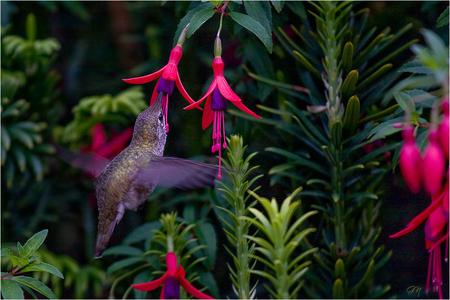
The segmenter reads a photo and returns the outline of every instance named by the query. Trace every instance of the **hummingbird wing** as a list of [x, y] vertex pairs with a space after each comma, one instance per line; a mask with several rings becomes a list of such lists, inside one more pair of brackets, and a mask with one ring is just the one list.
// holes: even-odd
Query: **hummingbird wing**
[[86, 172], [95, 177], [97, 177], [102, 171], [110, 161], [110, 160], [102, 156], [96, 154], [92, 152], [90, 153], [75, 153], [62, 147], [56, 144], [55, 146], [57, 153], [61, 159], [73, 166]]
[[159, 186], [168, 187], [174, 187], [182, 189], [192, 189], [207, 186], [214, 186], [214, 181], [218, 171], [218, 167], [214, 165], [175, 157], [158, 157], [153, 159], [152, 159], [150, 163], [139, 171], [135, 178], [136, 183], [143, 186], [150, 186], [155, 184]]

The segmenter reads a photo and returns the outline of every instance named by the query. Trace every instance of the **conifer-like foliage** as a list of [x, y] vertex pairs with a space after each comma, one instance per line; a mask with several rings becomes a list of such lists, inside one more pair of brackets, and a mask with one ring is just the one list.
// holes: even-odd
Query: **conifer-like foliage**
[[232, 263], [228, 266], [231, 276], [230, 276], [235, 292], [239, 298], [254, 298], [254, 288], [251, 283], [251, 271], [254, 266], [254, 256], [255, 244], [248, 239], [250, 223], [243, 218], [249, 215], [249, 209], [255, 204], [251, 200], [248, 192], [250, 189], [257, 190], [254, 184], [262, 175], [256, 175], [251, 174], [259, 167], [251, 165], [251, 160], [256, 154], [245, 155], [246, 146], [244, 146], [242, 137], [233, 134], [228, 141], [227, 157], [223, 160], [224, 167], [229, 170], [228, 176], [229, 178], [220, 183], [219, 190], [223, 195], [224, 203], [219, 205], [219, 209], [223, 212], [221, 220], [224, 225], [224, 229], [231, 247], [227, 246], [227, 251], [232, 259]]
[[[300, 79], [308, 88], [308, 93], [295, 94], [303, 101], [281, 101], [278, 108], [259, 107], [282, 117], [277, 119], [262, 121], [277, 127], [282, 132], [296, 140], [296, 148], [292, 149], [287, 145], [282, 148], [272, 147], [265, 149], [284, 157], [286, 163], [271, 168], [272, 182], [292, 188], [292, 184], [302, 184], [306, 189], [300, 193], [306, 199], [311, 199], [311, 207], [321, 212], [322, 221], [317, 223], [318, 232], [314, 240], [319, 241], [320, 251], [315, 254], [315, 267], [308, 272], [309, 284], [304, 285], [306, 294], [311, 297], [333, 297], [340, 298], [381, 297], [389, 290], [389, 286], [382, 285], [376, 275], [378, 270], [386, 263], [390, 256], [377, 242], [381, 229], [378, 220], [381, 204], [380, 197], [383, 193], [383, 179], [388, 170], [384, 154], [398, 147], [398, 144], [371, 143], [387, 135], [388, 127], [379, 125], [383, 120], [390, 119], [390, 127], [401, 112], [397, 104], [389, 102], [382, 103], [383, 93], [389, 89], [399, 76], [390, 61], [413, 44], [416, 40], [398, 43], [402, 36], [412, 25], [407, 25], [396, 33], [391, 33], [388, 28], [380, 32], [367, 26], [368, 9], [355, 10], [350, 2], [309, 2], [296, 4], [295, 10], [303, 26], [291, 25], [296, 38], [291, 38], [280, 28], [276, 30], [276, 35], [287, 53], [293, 57], [306, 72], [301, 72]], [[371, 152], [366, 151], [369, 147], [374, 148]]]
[[296, 219], [300, 201], [294, 201], [295, 197], [302, 189], [298, 188], [279, 205], [276, 199], [269, 199], [259, 196], [253, 192], [250, 192], [264, 209], [264, 213], [254, 208], [249, 209], [254, 218], [246, 218], [247, 221], [256, 227], [261, 236], [248, 236], [248, 239], [252, 241], [257, 245], [255, 259], [260, 262], [268, 269], [266, 270], [252, 270], [253, 273], [262, 277], [270, 282], [273, 288], [265, 285], [265, 287], [275, 299], [293, 299], [297, 298], [297, 294], [304, 285], [303, 277], [308, 270], [311, 261], [307, 260], [311, 254], [317, 250], [317, 248], [312, 248], [302, 253], [298, 253], [301, 244], [309, 234], [316, 230], [313, 228], [302, 229], [302, 225], [308, 218], [317, 213], [317, 211], [311, 211], [300, 216]]

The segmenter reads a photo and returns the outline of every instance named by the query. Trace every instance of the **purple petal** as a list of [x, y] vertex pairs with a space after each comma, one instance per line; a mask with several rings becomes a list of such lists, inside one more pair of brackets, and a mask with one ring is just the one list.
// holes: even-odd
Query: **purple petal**
[[215, 88], [213, 92], [212, 99], [212, 110], [215, 111], [222, 111], [226, 109], [227, 105], [226, 100], [221, 94], [218, 88]]
[[180, 297], [180, 285], [178, 281], [174, 278], [172, 277], [168, 277], [165, 282], [164, 287], [164, 299], [179, 299]]

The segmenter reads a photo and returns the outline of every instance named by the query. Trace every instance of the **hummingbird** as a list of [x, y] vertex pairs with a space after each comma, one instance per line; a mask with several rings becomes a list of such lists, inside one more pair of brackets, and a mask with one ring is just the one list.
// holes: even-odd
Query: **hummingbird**
[[87, 171], [95, 176], [95, 186], [98, 209], [98, 230], [94, 257], [99, 258], [108, 243], [116, 225], [120, 222], [126, 210], [135, 210], [144, 203], [157, 186], [186, 189], [197, 188], [205, 186], [213, 186], [218, 168], [213, 165], [175, 157], [163, 156], [167, 137], [165, 116], [162, 109], [161, 98], [161, 92], [156, 102], [138, 115], [136, 119], [130, 144], [110, 161], [97, 155], [77, 155], [75, 159], [70, 157], [66, 151], [60, 151], [64, 159], [70, 161], [74, 165]]

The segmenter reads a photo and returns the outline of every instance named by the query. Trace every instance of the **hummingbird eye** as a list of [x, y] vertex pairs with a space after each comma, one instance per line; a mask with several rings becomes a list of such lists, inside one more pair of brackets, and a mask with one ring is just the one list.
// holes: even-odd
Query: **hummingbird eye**
[[164, 114], [160, 113], [158, 118], [160, 122], [163, 122], [163, 115]]

